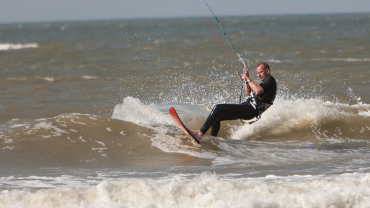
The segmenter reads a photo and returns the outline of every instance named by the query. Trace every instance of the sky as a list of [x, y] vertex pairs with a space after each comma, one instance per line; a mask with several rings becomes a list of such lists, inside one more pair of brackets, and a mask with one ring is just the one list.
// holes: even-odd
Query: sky
[[[197, 3], [198, 2], [204, 12], [207, 16], [211, 15], [203, 0], [0, 0], [0, 23], [17, 23], [40, 22], [69, 21], [94, 20], [131, 19], [162, 18], [173, 18], [202, 17], [203, 15]], [[217, 16], [229, 16], [240, 15], [244, 16], [265, 15], [318, 14], [353, 13], [370, 13], [370, 0], [270, 0], [206, 0], [212, 7]]]

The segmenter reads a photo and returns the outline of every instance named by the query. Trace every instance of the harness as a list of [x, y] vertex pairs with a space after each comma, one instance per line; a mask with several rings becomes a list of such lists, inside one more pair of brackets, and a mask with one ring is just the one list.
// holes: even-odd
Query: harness
[[[256, 111], [256, 120], [248, 122], [248, 124], [251, 124], [257, 121], [261, 118], [261, 114], [274, 104], [272, 103], [267, 103], [262, 101], [261, 98], [258, 97], [255, 92], [252, 92], [245, 102], [246, 103], [251, 105]], [[246, 123], [241, 120], [241, 122], [245, 124]]]

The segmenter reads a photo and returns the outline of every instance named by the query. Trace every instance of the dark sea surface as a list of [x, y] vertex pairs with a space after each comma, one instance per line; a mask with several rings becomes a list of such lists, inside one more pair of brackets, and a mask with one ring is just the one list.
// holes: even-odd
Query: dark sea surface
[[[0, 24], [0, 207], [313, 207], [370, 207], [370, 14], [348, 14], [341, 15], [273, 16], [245, 17], [220, 17], [224, 30], [247, 63], [253, 80], [259, 81], [255, 70], [258, 63], [263, 61], [270, 64], [272, 74], [278, 82], [278, 94], [274, 104], [263, 114], [261, 119], [252, 125], [245, 125], [239, 121], [223, 122], [218, 138], [207, 135], [203, 145], [195, 145], [173, 123], [168, 111], [170, 107], [175, 107], [184, 123], [190, 128], [199, 129], [216, 103], [238, 103], [242, 85], [217, 39], [204, 18], [100, 21], [15, 24]], [[240, 73], [242, 68], [215, 20], [209, 17], [212, 26]]]

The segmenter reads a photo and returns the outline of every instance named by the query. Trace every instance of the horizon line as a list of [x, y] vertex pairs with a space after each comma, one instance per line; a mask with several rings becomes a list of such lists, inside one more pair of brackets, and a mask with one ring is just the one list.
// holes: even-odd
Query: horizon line
[[[7, 21], [1, 22], [0, 20], [0, 25], [23, 24], [36, 24], [57, 23], [80, 22], [88, 22], [111, 21], [123, 21], [148, 20], [152, 20], [175, 19], [190, 19], [205, 18], [201, 15], [195, 15], [193, 16], [188, 16], [166, 17], [144, 17], [122, 18], [102, 18], [98, 19], [90, 18], [83, 18], [71, 20], [66, 19], [64, 20], [52, 20], [48, 21], [44, 20], [24, 21]], [[281, 16], [279, 17], [288, 16], [314, 16], [337, 15], [370, 15], [370, 12], [333, 12], [331, 13], [307, 13], [297, 14], [293, 13], [289, 14], [265, 14], [257, 15], [259, 14], [249, 15], [219, 15], [219, 17], [227, 18], [244, 17], [276, 17]], [[208, 18], [214, 17], [210, 15], [206, 17]]]

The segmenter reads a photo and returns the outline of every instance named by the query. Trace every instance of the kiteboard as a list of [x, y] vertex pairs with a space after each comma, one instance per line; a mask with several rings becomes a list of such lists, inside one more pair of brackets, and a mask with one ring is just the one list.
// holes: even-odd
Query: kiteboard
[[175, 109], [173, 107], [171, 108], [170, 108], [169, 112], [176, 126], [178, 127], [187, 135], [192, 139], [192, 141], [198, 144], [200, 144], [200, 141], [198, 139], [191, 135], [189, 129], [183, 124], [178, 115]]

